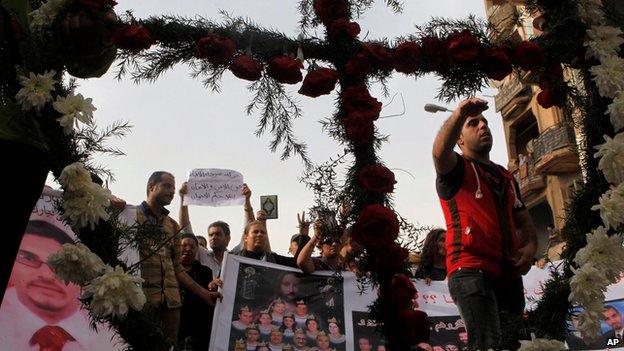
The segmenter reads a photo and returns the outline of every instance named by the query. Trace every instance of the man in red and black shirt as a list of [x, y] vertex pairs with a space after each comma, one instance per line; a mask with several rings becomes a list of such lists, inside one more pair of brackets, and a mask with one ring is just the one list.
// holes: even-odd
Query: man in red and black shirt
[[[492, 139], [487, 120], [480, 114], [489, 107], [483, 99], [471, 98], [461, 102], [439, 131], [433, 146], [433, 157], [437, 175], [437, 189], [447, 226], [446, 245], [447, 252], [446, 263], [449, 280], [449, 290], [466, 325], [471, 350], [499, 349], [500, 329], [499, 313], [503, 311], [518, 315], [524, 311], [524, 296], [521, 276], [530, 270], [536, 249], [536, 231], [529, 214], [520, 197], [518, 187], [513, 177], [505, 168], [490, 161], [489, 155], [492, 145]], [[461, 150], [461, 155], [453, 151], [456, 144]]]

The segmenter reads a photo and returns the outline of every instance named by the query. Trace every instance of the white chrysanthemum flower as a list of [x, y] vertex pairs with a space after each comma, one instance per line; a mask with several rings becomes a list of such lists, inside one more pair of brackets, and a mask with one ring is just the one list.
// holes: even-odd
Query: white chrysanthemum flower
[[575, 303], [585, 306], [593, 301], [604, 301], [604, 294], [610, 282], [606, 277], [604, 273], [595, 268], [591, 262], [585, 264], [578, 269], [572, 268], [574, 275], [570, 280], [570, 284], [571, 292], [569, 297], [569, 301]]
[[622, 32], [619, 28], [610, 26], [594, 26], [587, 30], [587, 37], [584, 44], [587, 48], [587, 59], [592, 57], [601, 60], [603, 60], [612, 55], [617, 55], [620, 47], [624, 42], [624, 38], [622, 38]]
[[64, 129], [65, 135], [73, 133], [74, 127], [78, 125], [78, 121], [88, 125], [92, 125], [93, 113], [96, 109], [93, 105], [91, 98], [84, 98], [82, 94], [71, 94], [65, 97], [59, 97], [53, 104], [54, 109], [63, 115], [58, 120], [60, 124]]
[[594, 155], [595, 158], [600, 158], [598, 165], [598, 167], [603, 173], [607, 181], [612, 184], [621, 184], [624, 180], [624, 132], [616, 135], [613, 139], [606, 135], [604, 135], [605, 143], [598, 145], [594, 147], [597, 151]]
[[594, 77], [593, 80], [596, 84], [599, 90], [600, 96], [614, 98], [618, 92], [624, 90], [624, 59], [615, 55], [611, 55], [600, 62], [602, 63], [589, 69]]
[[91, 298], [90, 307], [92, 313], [96, 316], [100, 317], [113, 316], [120, 317], [125, 316], [130, 308], [140, 311], [147, 300], [140, 285], [144, 281], [139, 277], [131, 275], [124, 272], [122, 268], [118, 265], [114, 270], [111, 266], [107, 266], [104, 274], [92, 280], [91, 283], [84, 288], [84, 297]]
[[581, 334], [583, 339], [587, 342], [592, 342], [597, 340], [602, 333], [601, 328], [601, 322], [604, 318], [603, 311], [603, 303], [604, 295], [602, 299], [593, 301], [584, 306], [584, 310], [578, 315], [578, 321], [579, 321], [577, 329]]
[[106, 209], [110, 206], [110, 198], [111, 194], [109, 190], [101, 187], [100, 185], [91, 182], [88, 186], [75, 192], [65, 191], [63, 197], [64, 216], [69, 219], [73, 227], [79, 229], [89, 225], [93, 229], [100, 219], [108, 220], [110, 216]]
[[29, 14], [30, 16], [30, 27], [31, 31], [35, 32], [52, 24], [58, 14], [62, 9], [65, 6], [66, 0], [49, 0], [42, 4], [38, 9], [33, 11]]
[[561, 341], [538, 338], [537, 339], [534, 333], [531, 333], [531, 340], [521, 340], [519, 341], [521, 345], [518, 351], [560, 351], [565, 349], [565, 344]]
[[604, 273], [606, 277], [609, 281], [613, 281], [624, 269], [624, 248], [622, 245], [622, 236], [618, 234], [609, 237], [606, 228], [601, 226], [586, 235], [587, 241], [587, 245], [578, 251], [573, 261], [580, 266], [590, 263], [598, 270]]
[[624, 92], [620, 91], [609, 106], [606, 112], [610, 117], [611, 124], [613, 125], [615, 131], [618, 131], [624, 128]]
[[51, 92], [55, 90], [54, 84], [57, 82], [54, 80], [55, 70], [46, 71], [43, 75], [30, 72], [28, 77], [24, 76], [17, 77], [19, 80], [22, 87], [16, 95], [17, 102], [21, 104], [23, 110], [26, 111], [32, 108], [40, 111], [46, 103], [52, 99]]
[[64, 244], [63, 249], [49, 256], [47, 261], [50, 266], [58, 277], [66, 283], [74, 283], [82, 286], [99, 276], [105, 268], [103, 261], [86, 246], [81, 243], [76, 244]]
[[599, 199], [599, 204], [592, 206], [591, 210], [599, 210], [601, 219], [607, 228], [613, 228], [617, 229], [620, 224], [624, 222], [624, 182], [614, 189], [607, 190]]
[[600, 23], [604, 18], [604, 12], [602, 8], [602, 4], [601, 0], [586, 0], [582, 1], [579, 1], [578, 8], [579, 16], [584, 23], [589, 24]]
[[65, 167], [62, 171], [60, 176], [58, 180], [60, 184], [64, 187], [66, 191], [75, 192], [80, 191], [85, 188], [89, 186], [92, 182], [90, 174], [84, 167], [82, 163], [76, 162]]

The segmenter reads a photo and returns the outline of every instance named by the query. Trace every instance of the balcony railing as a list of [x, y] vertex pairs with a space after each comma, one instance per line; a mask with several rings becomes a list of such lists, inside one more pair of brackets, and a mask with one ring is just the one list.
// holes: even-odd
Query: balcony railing
[[576, 142], [573, 130], [565, 125], [556, 125], [543, 132], [535, 141], [533, 155], [537, 172], [544, 173], [561, 173], [577, 171], [579, 167], [578, 162], [578, 155], [576, 149]]
[[571, 128], [564, 125], [556, 125], [541, 133], [534, 144], [533, 156], [535, 160], [540, 160], [544, 155], [559, 149], [568, 148], [574, 148], [576, 144], [574, 134]]
[[[519, 79], [518, 79], [516, 75], [511, 75], [505, 83], [498, 88], [498, 93], [495, 97], [495, 103], [496, 111], [499, 112], [513, 100], [517, 98], [527, 96], [528, 91], [529, 87]], [[531, 99], [527, 97], [527, 98], [522, 101], [517, 102], [527, 102]]]
[[517, 170], [515, 170], [513, 174], [519, 186], [522, 198], [526, 201], [530, 202], [535, 196], [540, 194], [542, 190], [546, 187], [546, 183], [544, 175], [536, 171], [534, 160], [529, 159], [528, 161], [520, 165]]

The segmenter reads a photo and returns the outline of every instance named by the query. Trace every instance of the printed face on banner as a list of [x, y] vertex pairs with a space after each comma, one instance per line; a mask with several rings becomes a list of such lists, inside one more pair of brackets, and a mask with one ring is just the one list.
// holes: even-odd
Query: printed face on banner
[[[224, 316], [215, 316], [215, 324], [225, 325], [229, 338], [222, 340], [226, 333], [213, 329], [213, 335], [220, 335], [215, 338], [213, 350], [233, 350], [237, 342], [245, 344], [246, 349], [251, 349], [255, 344], [264, 342], [274, 349], [288, 345], [300, 348], [315, 347], [319, 350], [346, 350], [343, 281], [342, 277], [330, 275], [306, 275], [284, 269], [274, 268], [259, 260], [257, 265], [244, 262], [239, 263], [236, 273], [233, 299], [224, 291], [225, 299], [230, 298], [226, 304], [232, 304], [231, 314], [222, 322], [217, 321]], [[226, 274], [223, 279], [226, 286], [231, 276]]]
[[81, 309], [80, 294], [80, 287], [74, 284], [66, 284], [58, 279], [47, 263], [48, 256], [62, 249], [63, 244], [75, 242], [75, 234], [56, 214], [54, 203], [58, 198], [55, 192], [47, 187], [34, 209], [20, 245], [6, 292], [0, 308], [0, 344], [8, 350], [24, 350], [39, 349], [38, 339], [35, 335], [42, 335], [41, 331], [53, 326], [62, 328], [71, 337], [64, 349], [98, 351], [119, 350], [125, 348], [118, 337], [104, 325], [98, 325], [97, 333], [90, 328], [90, 319], [86, 310]]
[[244, 204], [244, 197], [241, 192], [243, 187], [243, 178], [242, 174], [234, 170], [220, 169], [194, 169], [189, 172], [189, 176], [187, 182], [187, 193], [184, 197], [184, 205], [216, 206], [225, 206], [240, 205]]
[[604, 319], [601, 323], [601, 328], [600, 333], [596, 335], [595, 341], [589, 342], [584, 341], [578, 328], [579, 324], [579, 314], [584, 310], [578, 306], [571, 309], [571, 319], [568, 324], [568, 329], [569, 333], [566, 337], [566, 342], [571, 349], [595, 350], [612, 349], [618, 349], [624, 346], [624, 323], [622, 315], [624, 312], [624, 299], [605, 301], [603, 305], [603, 315]]

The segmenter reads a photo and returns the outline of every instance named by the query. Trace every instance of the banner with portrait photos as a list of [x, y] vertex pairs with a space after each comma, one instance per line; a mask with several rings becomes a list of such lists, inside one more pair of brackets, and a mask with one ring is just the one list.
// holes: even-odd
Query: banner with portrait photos
[[[368, 307], [378, 294], [369, 286], [359, 287], [353, 274], [346, 272], [339, 276], [332, 272], [316, 272], [311, 275], [305, 275], [295, 269], [233, 255], [227, 255], [223, 269], [223, 301], [216, 306], [210, 350], [287, 350], [307, 347], [311, 350], [385, 351], [385, 341], [377, 331], [377, 322], [368, 317]], [[428, 314], [431, 325], [431, 339], [421, 346], [426, 350], [441, 351], [453, 351], [467, 349], [467, 333], [456, 306], [451, 298], [446, 281], [435, 281], [428, 285], [422, 280], [413, 280], [418, 292], [416, 307]], [[609, 287], [605, 304], [612, 311], [610, 320], [603, 321], [601, 335], [598, 342], [590, 345], [579, 344], [573, 318], [570, 324], [570, 334], [567, 341], [573, 350], [608, 350], [624, 349], [614, 344], [614, 327], [624, 328], [621, 316], [624, 312], [624, 283], [619, 281]], [[541, 297], [543, 284], [550, 277], [552, 270], [561, 268], [558, 263], [549, 263], [543, 270], [534, 266], [524, 278], [525, 297], [527, 310], [533, 309]], [[610, 339], [612, 345], [606, 345]]]
[[[57, 279], [46, 263], [47, 257], [62, 248], [62, 244], [72, 242], [76, 239], [74, 232], [59, 217], [55, 209], [55, 203], [60, 201], [60, 192], [45, 186], [41, 196], [33, 210], [16, 258], [8, 285], [0, 307], [0, 343], [2, 350], [28, 350], [51, 349], [100, 351], [123, 350], [125, 346], [112, 330], [104, 325], [97, 325], [97, 331], [93, 330], [87, 311], [83, 309], [80, 300], [80, 287], [74, 284], [65, 284]], [[55, 346], [54, 340], [63, 344]]]

